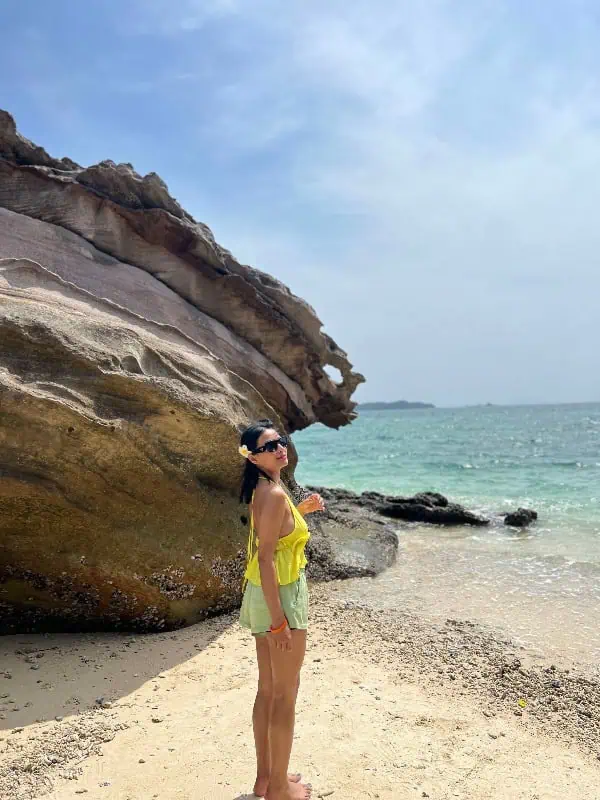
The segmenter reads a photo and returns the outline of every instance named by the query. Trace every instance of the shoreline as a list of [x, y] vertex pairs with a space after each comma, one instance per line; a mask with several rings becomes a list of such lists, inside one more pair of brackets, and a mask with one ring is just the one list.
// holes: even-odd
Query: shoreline
[[477, 511], [490, 519], [490, 524], [482, 529], [474, 526], [386, 518], [386, 503], [399, 500], [410, 513], [417, 507], [419, 516], [423, 510], [414, 502], [439, 498], [455, 507], [454, 502], [434, 493], [421, 493], [407, 499], [388, 497], [371, 490], [360, 495], [347, 490], [316, 488], [326, 499], [328, 520], [345, 523], [349, 533], [335, 539], [342, 550], [364, 524], [391, 527], [399, 543], [395, 563], [376, 576], [373, 584], [352, 580], [339, 587], [339, 598], [377, 609], [398, 607], [426, 618], [433, 625], [450, 617], [475, 623], [502, 639], [511, 638], [541, 660], [552, 660], [561, 667], [587, 672], [595, 679], [600, 678], [600, 596], [592, 562], [578, 562], [575, 552], [571, 559], [554, 544], [548, 545], [547, 520], [528, 520], [532, 524], [519, 527], [507, 523], [503, 515], [476, 507]]
[[[315, 787], [315, 796], [356, 797], [507, 798], [571, 798], [595, 800], [600, 779], [600, 682], [573, 671], [555, 669], [550, 663], [529, 664], [526, 650], [467, 621], [450, 620], [436, 626], [404, 611], [378, 612], [335, 598], [335, 584], [316, 584], [311, 589], [311, 627], [299, 703], [299, 715], [292, 767], [299, 766]], [[170, 633], [142, 635], [127, 634], [14, 635], [0, 638], [0, 725], [0, 795], [7, 800], [87, 798], [179, 800], [190, 798], [243, 800], [253, 779], [250, 712], [255, 685], [254, 647], [231, 614]]]

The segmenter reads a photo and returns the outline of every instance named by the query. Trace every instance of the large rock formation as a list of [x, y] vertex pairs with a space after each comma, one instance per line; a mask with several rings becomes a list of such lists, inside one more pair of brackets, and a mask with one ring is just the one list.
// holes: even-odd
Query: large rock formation
[[374, 491], [365, 492], [359, 495], [347, 490], [327, 488], [311, 487], [313, 491], [319, 491], [327, 503], [327, 516], [339, 520], [341, 515], [350, 515], [342, 518], [352, 520], [349, 524], [356, 524], [356, 520], [363, 519], [376, 520], [378, 516], [409, 522], [416, 522], [444, 526], [457, 526], [468, 525], [481, 527], [490, 525], [490, 519], [470, 511], [459, 504], [449, 502], [445, 496], [434, 492], [424, 492], [410, 497], [386, 496]]
[[[48, 628], [123, 627], [151, 630], [186, 624], [237, 602], [246, 530], [237, 497], [240, 468], [236, 453], [239, 428], [255, 417], [269, 416], [290, 433], [318, 421], [334, 428], [349, 423], [355, 414], [351, 396], [362, 377], [353, 372], [344, 352], [325, 333], [313, 309], [273, 278], [239, 263], [215, 242], [210, 230], [181, 209], [157, 175], [138, 176], [131, 166], [107, 162], [85, 169], [67, 159], [57, 160], [19, 135], [10, 114], [0, 113], [0, 631]], [[328, 364], [340, 370], [342, 381], [336, 385], [325, 371]]]

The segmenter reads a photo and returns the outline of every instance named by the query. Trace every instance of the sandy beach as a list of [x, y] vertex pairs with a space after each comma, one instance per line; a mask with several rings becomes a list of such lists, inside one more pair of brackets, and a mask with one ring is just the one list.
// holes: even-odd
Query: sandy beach
[[[468, 623], [450, 621], [434, 628], [407, 614], [379, 614], [335, 600], [335, 585], [314, 587], [309, 647], [301, 689], [292, 768], [301, 770], [319, 798], [381, 798], [544, 800], [597, 800], [600, 796], [600, 694], [597, 682], [581, 674], [561, 672], [549, 664], [529, 664], [526, 653]], [[106, 634], [7, 636], [0, 641], [0, 796], [5, 800], [45, 797], [53, 800], [114, 798], [120, 800], [249, 800], [254, 767], [250, 720], [256, 677], [253, 641], [236, 623], [235, 616], [225, 616], [173, 633], [143, 636]]]

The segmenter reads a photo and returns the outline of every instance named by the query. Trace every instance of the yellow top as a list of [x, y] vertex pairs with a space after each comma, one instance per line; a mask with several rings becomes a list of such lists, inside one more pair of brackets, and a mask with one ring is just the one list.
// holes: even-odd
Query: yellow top
[[[311, 536], [306, 522], [286, 492], [286, 497], [295, 522], [295, 526], [292, 532], [284, 537], [280, 537], [275, 548], [274, 560], [277, 578], [279, 585], [287, 585], [295, 582], [300, 577], [300, 570], [306, 566], [305, 546]], [[260, 570], [258, 559], [258, 538], [255, 533], [254, 524], [254, 516], [252, 511], [250, 522], [250, 529], [248, 542], [247, 565], [244, 580], [244, 584], [248, 581], [257, 586], [261, 586]]]

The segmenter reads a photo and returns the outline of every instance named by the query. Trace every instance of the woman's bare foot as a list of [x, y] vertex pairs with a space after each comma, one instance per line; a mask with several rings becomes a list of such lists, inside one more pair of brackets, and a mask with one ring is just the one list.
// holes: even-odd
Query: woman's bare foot
[[[253, 792], [256, 797], [261, 798], [265, 797], [267, 790], [269, 782], [269, 777], [261, 778], [263, 777], [257, 777]], [[298, 773], [294, 774], [288, 774], [288, 779], [290, 783], [299, 783], [301, 779], [301, 775]]]
[[269, 787], [264, 800], [309, 800], [312, 796], [312, 789], [310, 785], [306, 785], [300, 782], [288, 782], [288, 785], [281, 790], [275, 788]]

